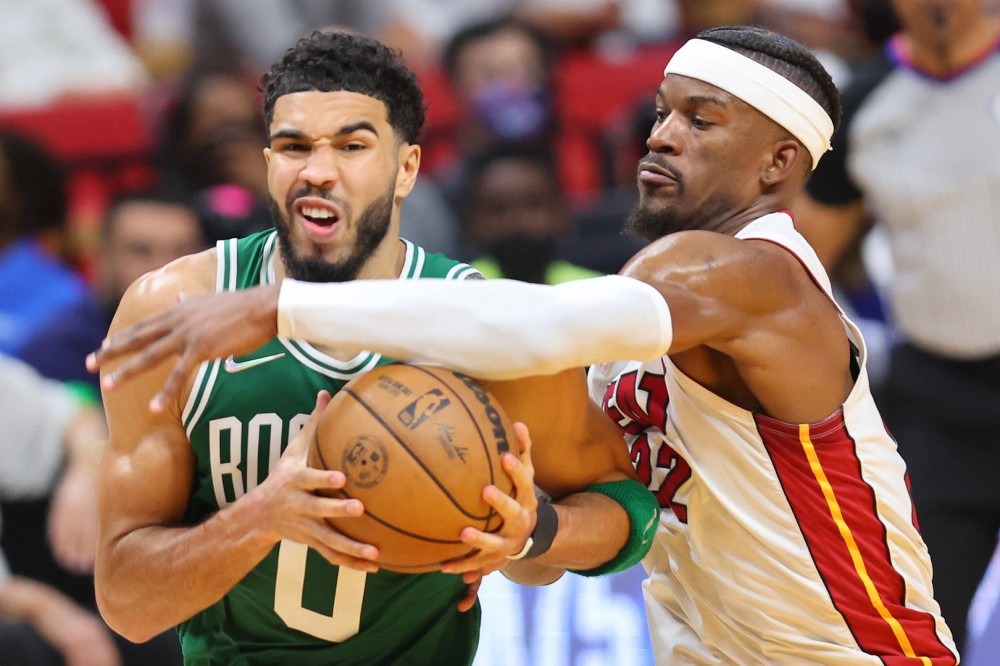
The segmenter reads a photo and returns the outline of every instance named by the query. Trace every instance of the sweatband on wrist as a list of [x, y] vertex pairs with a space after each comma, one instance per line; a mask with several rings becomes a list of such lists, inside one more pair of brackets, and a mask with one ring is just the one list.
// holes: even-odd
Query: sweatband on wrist
[[548, 499], [540, 499], [536, 511], [536, 524], [532, 533], [528, 538], [521, 551], [514, 555], [508, 555], [507, 560], [533, 559], [548, 551], [551, 547], [558, 529], [558, 515], [554, 507], [550, 504]]
[[533, 559], [545, 553], [550, 549], [558, 530], [558, 515], [555, 508], [547, 501], [543, 501], [538, 504], [536, 512], [536, 524], [531, 536], [533, 543], [525, 555], [523, 559]]
[[691, 39], [674, 53], [664, 71], [664, 75], [675, 74], [699, 80], [726, 91], [760, 111], [800, 141], [810, 154], [813, 170], [825, 152], [830, 149], [830, 139], [835, 128], [828, 113], [807, 93], [788, 79], [767, 67], [725, 46], [701, 39]]
[[630, 524], [629, 538], [616, 556], [611, 560], [595, 568], [587, 570], [569, 570], [576, 574], [591, 577], [624, 571], [642, 560], [652, 545], [659, 522], [660, 509], [656, 497], [644, 486], [635, 480], [624, 480], [598, 484], [585, 488], [580, 492], [593, 492], [605, 495], [618, 503], [629, 516]]
[[643, 282], [623, 276], [603, 276], [548, 286], [503, 279], [491, 280], [358, 280], [342, 283], [308, 283], [285, 278], [280, 289], [278, 307], [278, 335], [349, 351], [371, 350], [401, 361], [440, 364], [481, 379], [503, 379], [552, 374], [566, 369], [626, 359], [650, 359], [666, 353], [672, 341], [672, 326], [669, 308], [659, 291]]

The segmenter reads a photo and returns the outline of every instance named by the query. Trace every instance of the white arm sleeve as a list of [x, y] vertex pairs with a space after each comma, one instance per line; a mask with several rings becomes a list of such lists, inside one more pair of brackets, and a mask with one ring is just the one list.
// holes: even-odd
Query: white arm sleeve
[[656, 289], [642, 282], [622, 276], [608, 276], [575, 281], [553, 286], [530, 284], [512, 280], [360, 280], [344, 283], [308, 283], [285, 279], [280, 290], [278, 310], [278, 334], [343, 348], [372, 350], [403, 361], [440, 364], [483, 379], [505, 379], [553, 373], [569, 368], [626, 359], [650, 359], [666, 353], [672, 340], [671, 316], [665, 300]]

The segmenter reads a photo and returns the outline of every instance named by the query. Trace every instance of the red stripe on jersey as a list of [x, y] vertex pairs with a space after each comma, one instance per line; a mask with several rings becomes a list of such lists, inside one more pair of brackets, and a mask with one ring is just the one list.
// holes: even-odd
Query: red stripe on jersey
[[905, 607], [905, 581], [892, 565], [884, 526], [877, 513], [874, 491], [864, 479], [854, 440], [849, 434], [842, 413], [838, 413], [820, 423], [802, 426], [787, 424], [759, 415], [755, 417], [758, 429], [812, 558], [836, 608], [863, 651], [878, 657], [888, 666], [919, 664], [945, 666], [956, 664], [957, 660], [937, 635], [934, 617], [927, 612]]

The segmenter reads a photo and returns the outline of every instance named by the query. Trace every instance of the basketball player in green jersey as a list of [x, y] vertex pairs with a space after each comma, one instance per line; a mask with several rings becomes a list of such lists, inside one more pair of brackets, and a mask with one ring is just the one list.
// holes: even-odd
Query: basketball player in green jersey
[[[478, 581], [481, 575], [525, 554], [536, 558], [532, 564], [600, 573], [630, 566], [648, 550], [656, 500], [633, 480], [626, 448], [612, 425], [587, 398], [582, 371], [491, 386], [512, 417], [527, 424], [537, 445], [533, 456], [524, 429], [519, 429], [520, 456], [507, 454], [503, 463], [515, 482], [515, 498], [487, 486], [483, 494], [504, 516], [504, 526], [471, 561], [447, 573], [404, 575], [378, 570], [377, 548], [345, 538], [324, 519], [362, 514], [361, 502], [319, 496], [344, 486], [343, 473], [308, 468], [305, 461], [317, 415], [343, 383], [391, 359], [354, 349], [323, 349], [277, 337], [251, 353], [200, 363], [178, 398], [154, 413], [147, 408], [173, 364], [164, 362], [122, 391], [106, 390], [105, 400], [111, 435], [101, 473], [101, 533], [96, 566], [98, 604], [111, 627], [137, 642], [175, 625], [178, 629], [187, 665], [284, 664], [467, 664], [473, 660], [479, 633]], [[341, 33], [314, 33], [294, 46], [264, 79], [264, 103], [270, 141], [265, 152], [276, 230], [220, 243], [215, 249], [181, 259], [135, 282], [124, 298], [111, 328], [116, 331], [170, 306], [180, 297], [272, 284], [286, 276], [313, 281], [368, 279], [461, 279], [477, 275], [471, 267], [425, 251], [399, 238], [400, 204], [412, 188], [419, 169], [423, 100], [414, 76], [380, 42]], [[533, 483], [558, 499], [545, 514], [544, 535]]]

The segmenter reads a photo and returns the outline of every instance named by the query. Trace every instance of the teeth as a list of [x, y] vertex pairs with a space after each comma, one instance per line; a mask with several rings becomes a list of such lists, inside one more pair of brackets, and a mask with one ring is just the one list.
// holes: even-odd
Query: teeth
[[301, 212], [304, 216], [316, 219], [328, 219], [334, 217], [333, 213], [327, 209], [310, 207], [302, 207]]

